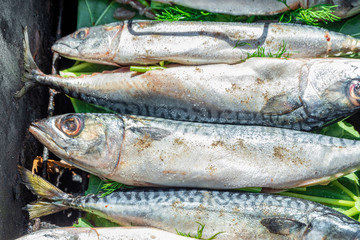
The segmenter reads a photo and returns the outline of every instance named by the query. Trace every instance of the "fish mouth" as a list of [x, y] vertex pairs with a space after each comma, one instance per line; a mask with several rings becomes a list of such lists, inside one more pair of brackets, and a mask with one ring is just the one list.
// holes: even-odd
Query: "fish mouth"
[[65, 43], [61, 42], [57, 42], [52, 45], [51, 50], [67, 58], [74, 60], [80, 61], [84, 61], [99, 64], [103, 64], [115, 66], [122, 66], [120, 65], [112, 62], [105, 59], [99, 59], [95, 57], [94, 58], [87, 56], [89, 57], [84, 57], [77, 49]]
[[80, 52], [75, 48], [74, 48], [67, 44], [63, 42], [57, 42], [53, 44], [51, 48], [52, 51], [57, 53], [68, 58], [75, 59], [76, 56], [79, 56]]
[[29, 128], [29, 132], [34, 135], [34, 137], [38, 140], [45, 146], [58, 156], [58, 157], [67, 159], [69, 156], [68, 152], [63, 148], [56, 143], [51, 136], [42, 129], [44, 128], [40, 123], [36, 123], [35, 121], [35, 123], [31, 123]]

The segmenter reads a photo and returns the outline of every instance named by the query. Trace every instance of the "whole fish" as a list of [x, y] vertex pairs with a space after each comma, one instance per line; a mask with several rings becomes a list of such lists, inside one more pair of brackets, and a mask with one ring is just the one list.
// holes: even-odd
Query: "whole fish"
[[252, 126], [194, 123], [152, 118], [106, 114], [66, 114], [60, 116], [52, 117], [32, 123], [29, 129], [32, 134], [51, 151], [56, 155], [71, 164], [96, 175], [129, 185], [148, 186], [191, 187], [214, 189], [229, 189], [249, 187], [262, 187], [276, 189], [284, 189], [326, 183], [360, 168], [360, 141], [350, 140], [279, 128]]
[[154, 1], [169, 4], [175, 4], [185, 6], [191, 8], [209, 11], [210, 12], [234, 15], [244, 15], [248, 16], [253, 15], [272, 15], [299, 8], [307, 9], [320, 4], [335, 5], [336, 7], [333, 14], [339, 17], [344, 18], [350, 17], [360, 12], [360, 0], [227, 0], [220, 3], [216, 0], [199, 0], [195, 1], [189, 0], [156, 0]]
[[20, 168], [24, 183], [31, 191], [43, 199], [25, 206], [31, 218], [47, 215], [70, 207], [93, 213], [125, 226], [133, 225], [154, 227], [171, 232], [179, 231], [196, 235], [195, 221], [205, 225], [203, 235], [205, 239], [217, 234], [216, 239], [220, 240], [257, 239], [360, 239], [360, 223], [336, 211], [322, 205], [305, 200], [288, 197], [263, 194], [221, 191], [169, 189], [134, 189], [115, 192], [103, 198], [93, 195], [75, 197], [65, 193], [36, 175], [32, 175], [30, 171]]
[[155, 64], [161, 61], [166, 61], [188, 65], [223, 63], [230, 64], [239, 63], [261, 48], [269, 55], [274, 55], [280, 51], [287, 50], [285, 55], [293, 58], [306, 57], [317, 57], [347, 55], [360, 52], [360, 41], [350, 36], [320, 28], [294, 24], [274, 23], [237, 23], [215, 22], [166, 22], [138, 20], [113, 23], [106, 25], [80, 29], [72, 34], [60, 39], [52, 46], [52, 50], [66, 57], [74, 59], [97, 63], [115, 65], [146, 64]]
[[63, 228], [46, 229], [40, 230], [16, 239], [19, 240], [84, 240], [151, 240], [189, 240], [189, 238], [181, 236], [176, 234], [153, 228], [145, 227], [108, 227], [98, 228], [76, 227], [61, 227]]
[[242, 63], [234, 65], [221, 64], [198, 66], [170, 66], [166, 69], [149, 71], [144, 73], [131, 72], [127, 66], [111, 72], [106, 72], [85, 76], [64, 78], [53, 75], [46, 75], [40, 71], [33, 60], [27, 43], [25, 45], [25, 68], [27, 72], [24, 76], [26, 81], [25, 88], [16, 95], [21, 96], [27, 88], [37, 82], [61, 91], [73, 97], [92, 103], [104, 106], [122, 114], [129, 114], [167, 118], [168, 119], [201, 122], [274, 126], [302, 130], [310, 130], [318, 128], [328, 123], [348, 116], [358, 111], [360, 104], [360, 60], [336, 58], [332, 59], [296, 59], [252, 58]]

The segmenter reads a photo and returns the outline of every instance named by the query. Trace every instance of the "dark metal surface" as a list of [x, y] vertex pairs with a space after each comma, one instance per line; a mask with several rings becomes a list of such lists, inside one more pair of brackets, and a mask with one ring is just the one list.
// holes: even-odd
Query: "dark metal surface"
[[17, 175], [17, 165], [22, 164], [28, 166], [31, 164], [31, 157], [36, 155], [42, 146], [31, 137], [27, 130], [29, 123], [34, 120], [45, 116], [47, 106], [43, 104], [47, 97], [46, 88], [36, 88], [19, 100], [14, 99], [13, 94], [22, 86], [21, 77], [23, 70], [23, 49], [22, 45], [23, 33], [23, 27], [27, 26], [32, 39], [31, 44], [36, 61], [45, 69], [50, 70], [51, 62], [50, 47], [55, 38], [54, 25], [55, 25], [57, 1], [37, 0], [24, 1], [16, 0], [8, 1], [0, 1], [0, 64], [1, 68], [0, 73], [0, 183], [0, 239], [13, 239], [25, 232], [26, 225], [25, 214], [21, 209], [25, 203], [29, 201], [29, 194], [19, 183]]

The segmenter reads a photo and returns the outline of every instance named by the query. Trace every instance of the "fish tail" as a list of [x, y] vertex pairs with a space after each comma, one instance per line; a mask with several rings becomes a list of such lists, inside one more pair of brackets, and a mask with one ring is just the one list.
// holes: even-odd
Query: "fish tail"
[[18, 167], [21, 177], [24, 184], [29, 190], [43, 199], [47, 200], [49, 201], [40, 200], [27, 205], [23, 210], [28, 210], [30, 219], [58, 212], [69, 208], [69, 206], [62, 203], [70, 196], [44, 179], [37, 175], [33, 174], [28, 170], [18, 165]]
[[19, 98], [23, 96], [26, 92], [35, 86], [36, 81], [35, 79], [36, 75], [43, 75], [43, 74], [36, 64], [32, 56], [30, 49], [27, 27], [25, 27], [24, 30], [24, 38], [23, 42], [24, 52], [24, 66], [25, 72], [22, 79], [22, 82], [24, 82], [24, 85], [21, 90], [17, 91], [14, 95], [15, 98]]
[[26, 210], [27, 210], [29, 214], [29, 219], [32, 219], [48, 215], [59, 212], [60, 211], [68, 209], [70, 207], [63, 205], [59, 205], [52, 202], [41, 201], [38, 201], [28, 204], [23, 208], [21, 209]]

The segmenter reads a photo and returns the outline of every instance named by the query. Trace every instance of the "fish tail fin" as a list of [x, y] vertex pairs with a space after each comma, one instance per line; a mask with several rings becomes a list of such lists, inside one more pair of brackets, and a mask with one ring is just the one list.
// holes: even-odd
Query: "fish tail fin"
[[23, 42], [24, 54], [24, 66], [27, 71], [34, 69], [38, 69], [38, 67], [33, 58], [30, 49], [29, 37], [28, 36], [27, 27], [25, 27], [24, 30], [24, 38]]
[[24, 209], [29, 211], [30, 219], [58, 212], [66, 209], [70, 207], [61, 202], [69, 197], [69, 195], [65, 193], [44, 179], [37, 175], [32, 174], [30, 171], [20, 166], [18, 166], [21, 177], [24, 184], [29, 190], [40, 197], [50, 201], [45, 201], [41, 200], [27, 205]]
[[29, 214], [29, 218], [31, 219], [36, 218], [43, 216], [49, 215], [60, 211], [68, 209], [69, 207], [64, 205], [53, 203], [55, 202], [37, 201], [26, 205], [23, 209], [23, 210], [27, 210]]
[[32, 56], [30, 49], [27, 27], [25, 27], [24, 30], [24, 38], [23, 42], [24, 52], [24, 66], [25, 72], [22, 79], [22, 82], [24, 82], [24, 85], [21, 90], [17, 91], [14, 95], [15, 98], [19, 98], [23, 96], [27, 91], [34, 87], [36, 82], [35, 77], [36, 75], [43, 74], [38, 67], [35, 62]]

